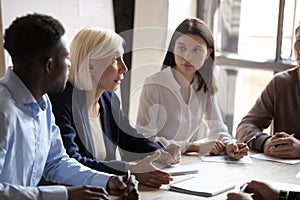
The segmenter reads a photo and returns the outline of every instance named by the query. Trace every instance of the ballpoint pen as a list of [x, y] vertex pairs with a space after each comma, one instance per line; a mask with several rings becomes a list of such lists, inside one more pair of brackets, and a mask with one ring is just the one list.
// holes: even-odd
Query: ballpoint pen
[[256, 136], [254, 136], [250, 138], [245, 144], [240, 147], [239, 146], [239, 150], [240, 150], [246, 147], [246, 145], [247, 147], [249, 143], [256, 139]]
[[157, 144], [165, 151], [168, 152], [168, 151], [164, 145], [160, 142], [158, 140]]
[[129, 183], [130, 178], [131, 174], [131, 172], [129, 169], [126, 174], [124, 182], [126, 182], [124, 183], [128, 185]]
[[242, 192], [246, 192], [246, 189], [248, 185], [246, 182], [240, 189], [240, 194]]
[[[127, 185], [127, 189], [125, 190], [128, 190], [130, 189], [129, 184], [130, 179], [131, 175], [131, 170], [130, 172], [129, 168], [123, 180], [126, 185]], [[128, 196], [127, 195], [128, 195], [130, 191], [128, 193], [128, 194], [124, 196], [124, 197], [120, 199], [125, 200], [129, 199], [128, 198]]]

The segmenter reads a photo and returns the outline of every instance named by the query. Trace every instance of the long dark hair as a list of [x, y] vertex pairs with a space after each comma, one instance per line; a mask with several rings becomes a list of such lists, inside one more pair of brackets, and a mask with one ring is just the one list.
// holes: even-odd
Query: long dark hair
[[176, 65], [174, 55], [174, 49], [175, 43], [178, 38], [184, 34], [190, 34], [197, 35], [204, 39], [207, 45], [208, 49], [211, 49], [210, 57], [205, 61], [203, 65], [195, 74], [198, 78], [199, 82], [197, 90], [201, 90], [202, 87], [204, 87], [204, 92], [209, 91], [212, 95], [218, 90], [217, 87], [216, 81], [214, 77], [213, 73], [215, 66], [215, 47], [213, 35], [209, 27], [201, 20], [197, 18], [187, 18], [177, 27], [171, 38], [169, 45], [168, 50], [164, 59], [162, 69], [169, 67], [173, 67]]

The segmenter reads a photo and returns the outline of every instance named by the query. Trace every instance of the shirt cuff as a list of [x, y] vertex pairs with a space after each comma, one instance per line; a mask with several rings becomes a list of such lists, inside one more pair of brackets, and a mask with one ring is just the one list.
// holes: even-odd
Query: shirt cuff
[[251, 148], [251, 149], [261, 152], [265, 151], [264, 150], [264, 144], [268, 138], [272, 137], [271, 136], [265, 133], [261, 133], [263, 134], [258, 135], [255, 140], [251, 143], [250, 142]]
[[42, 199], [57, 199], [68, 200], [68, 192], [66, 187], [64, 186], [39, 186], [38, 188], [40, 191], [42, 195]]
[[105, 173], [106, 174], [105, 176], [101, 175], [93, 177], [93, 180], [91, 181], [91, 185], [101, 187], [106, 188], [111, 177], [115, 176], [111, 174], [107, 174]]

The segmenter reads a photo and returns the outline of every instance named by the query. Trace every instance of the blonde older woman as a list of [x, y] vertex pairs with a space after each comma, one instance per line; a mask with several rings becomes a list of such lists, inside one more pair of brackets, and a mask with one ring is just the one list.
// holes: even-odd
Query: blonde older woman
[[[114, 91], [121, 82], [127, 69], [122, 58], [123, 52], [123, 39], [113, 31], [97, 28], [85, 28], [77, 33], [71, 44], [70, 51], [70, 56], [71, 64], [69, 78], [66, 89], [63, 93], [50, 94], [57, 125], [60, 127], [65, 147], [69, 155], [85, 165], [96, 170], [117, 174], [124, 174], [129, 168], [136, 176], [138, 181], [149, 186], [159, 187], [163, 184], [168, 184], [172, 179], [169, 174], [158, 169], [151, 163], [157, 160], [164, 164], [172, 164], [180, 162], [180, 147], [176, 145], [171, 145], [167, 147], [170, 154], [164, 151], [161, 151], [158, 145], [145, 138], [140, 134], [130, 125], [129, 121], [120, 108], [119, 100]], [[116, 161], [116, 150], [118, 146], [120, 150], [120, 154], [123, 161]], [[131, 161], [141, 160], [136, 163]]]

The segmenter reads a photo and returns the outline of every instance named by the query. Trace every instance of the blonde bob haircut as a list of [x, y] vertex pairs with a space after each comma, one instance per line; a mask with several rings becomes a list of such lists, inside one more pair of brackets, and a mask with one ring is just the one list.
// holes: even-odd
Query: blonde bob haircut
[[69, 69], [69, 80], [73, 85], [75, 87], [81, 90], [92, 90], [92, 79], [90, 71], [90, 59], [102, 59], [113, 55], [122, 45], [124, 41], [118, 34], [113, 31], [96, 27], [89, 28], [85, 28], [79, 31], [75, 36], [71, 43], [70, 48], [70, 55], [71, 65]]

